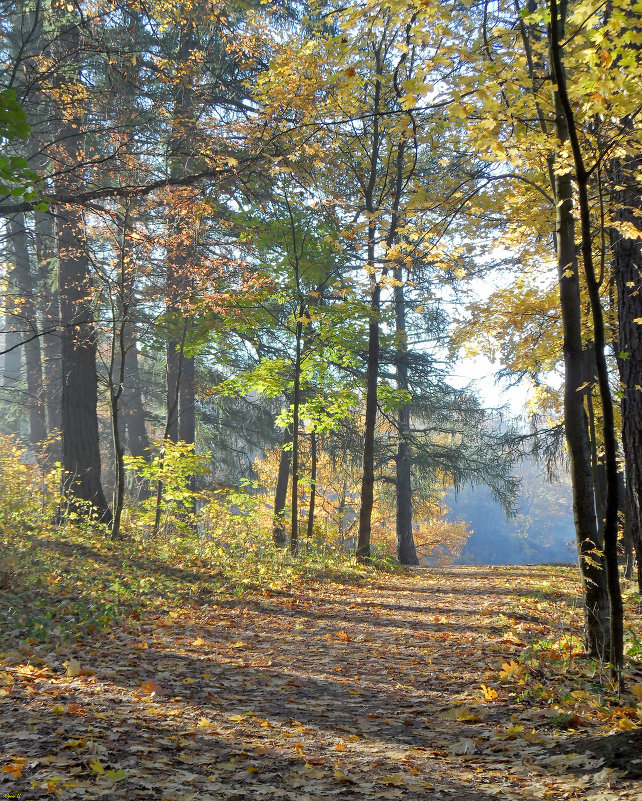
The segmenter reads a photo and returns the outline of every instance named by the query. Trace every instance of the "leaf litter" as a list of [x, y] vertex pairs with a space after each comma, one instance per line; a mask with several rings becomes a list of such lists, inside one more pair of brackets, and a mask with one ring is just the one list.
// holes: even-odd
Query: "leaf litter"
[[[168, 801], [247, 799], [318, 801], [325, 799], [457, 799], [463, 801], [544, 799], [598, 801], [639, 801], [642, 678], [637, 661], [629, 664], [630, 692], [620, 697], [609, 687], [606, 669], [579, 656], [577, 588], [572, 568], [439, 568], [398, 575], [373, 574], [359, 582], [301, 582], [288, 590], [254, 590], [239, 598], [212, 597], [124, 617], [101, 631], [81, 631], [72, 642], [5, 641], [0, 674], [0, 719], [4, 736], [0, 756], [0, 794], [21, 799], [157, 799]], [[639, 611], [632, 599], [629, 608], [633, 639], [639, 636]]]

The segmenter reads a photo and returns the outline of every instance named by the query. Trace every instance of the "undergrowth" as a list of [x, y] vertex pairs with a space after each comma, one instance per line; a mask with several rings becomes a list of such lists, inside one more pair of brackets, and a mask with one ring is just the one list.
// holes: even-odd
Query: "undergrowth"
[[396, 570], [391, 559], [381, 559], [366, 567], [357, 564], [352, 555], [304, 543], [297, 557], [270, 544], [267, 536], [233, 540], [199, 540], [196, 536], [160, 537], [151, 541], [138, 534], [115, 542], [98, 526], [64, 526], [42, 525], [34, 528], [5, 527], [0, 536], [0, 546], [4, 555], [4, 592], [0, 593], [0, 641], [27, 638], [39, 642], [54, 638], [68, 639], [104, 629], [123, 616], [144, 614], [146, 610], [167, 609], [178, 605], [210, 603], [243, 598], [256, 593], [284, 593], [315, 580], [362, 583], [375, 569]]

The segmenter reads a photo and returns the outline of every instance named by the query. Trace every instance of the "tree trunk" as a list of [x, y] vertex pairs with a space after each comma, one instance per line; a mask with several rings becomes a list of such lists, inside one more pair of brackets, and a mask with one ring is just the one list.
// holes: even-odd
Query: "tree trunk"
[[[554, 188], [556, 203], [556, 230], [559, 285], [563, 330], [563, 345], [565, 376], [564, 395], [564, 411], [565, 433], [569, 453], [573, 493], [573, 505], [581, 581], [583, 590], [585, 627], [584, 636], [586, 653], [603, 659], [608, 655], [610, 647], [609, 628], [609, 607], [605, 573], [598, 536], [594, 487], [587, 419], [581, 387], [585, 385], [585, 380], [579, 276], [575, 243], [575, 224], [573, 216], [573, 188], [570, 174], [557, 172], [554, 176]], [[568, 139], [568, 129], [557, 91], [554, 91], [555, 123], [557, 137], [561, 147]]]
[[[556, 173], [552, 155], [547, 159], [549, 180], [555, 200], [556, 222], [556, 249], [563, 333], [563, 349], [565, 376], [564, 389], [564, 413], [565, 433], [569, 455], [576, 536], [584, 607], [584, 643], [587, 653], [603, 659], [610, 650], [609, 617], [609, 603], [604, 565], [596, 517], [595, 496], [586, 413], [580, 388], [585, 385], [580, 290], [573, 213], [573, 189], [570, 175]], [[529, 35], [536, 39], [538, 34], [521, 20], [519, 24], [540, 127], [544, 134], [550, 133], [545, 113], [536, 97], [539, 84], [538, 70], [551, 69], [544, 64], [536, 61], [531, 46]], [[568, 127], [557, 89], [553, 86], [553, 106], [555, 110], [555, 134], [561, 148], [568, 140]], [[528, 0], [527, 5], [529, 12], [536, 10], [535, 1]]]
[[[58, 245], [58, 279], [62, 332], [62, 490], [68, 508], [85, 517], [92, 507], [99, 520], [111, 524], [111, 515], [101, 484], [101, 460], [99, 446], [97, 406], [96, 338], [92, 304], [93, 287], [85, 240], [83, 215], [78, 207], [69, 205], [56, 207], [56, 229]], [[56, 82], [63, 104], [68, 92], [80, 82], [80, 71], [77, 59], [80, 52], [80, 21], [74, 18], [65, 2], [54, 0], [52, 7], [59, 23], [59, 30], [54, 47], [57, 65]], [[77, 191], [79, 177], [68, 170], [83, 162], [83, 120], [69, 108], [60, 108], [60, 119], [57, 135], [58, 145], [53, 157], [56, 173], [55, 190], [62, 194]]]
[[[617, 553], [618, 481], [617, 456], [617, 443], [615, 433], [614, 414], [605, 355], [605, 330], [599, 288], [594, 272], [592, 252], [592, 235], [588, 194], [588, 178], [575, 127], [573, 111], [567, 94], [560, 42], [564, 29], [564, 17], [558, 18], [557, 0], [550, 0], [551, 22], [549, 26], [551, 59], [554, 87], [557, 131], [560, 141], [570, 143], [574, 161], [578, 191], [581, 229], [582, 253], [586, 282], [591, 304], [597, 373], [602, 408], [604, 457], [607, 477], [604, 528], [604, 553], [610, 616], [609, 653], [613, 677], [621, 681], [623, 665], [623, 607], [619, 579]], [[558, 207], [565, 201], [558, 197]], [[560, 260], [560, 265], [564, 270], [565, 262]], [[560, 127], [562, 117], [565, 128]], [[570, 183], [570, 175], [564, 176]]]
[[634, 571], [633, 570], [635, 558], [632, 531], [633, 526], [631, 501], [628, 489], [625, 485], [622, 489], [624, 496], [624, 506], [622, 535], [624, 555], [624, 577], [629, 580], [633, 578]]
[[[43, 332], [42, 341], [44, 384], [44, 397], [46, 413], [47, 436], [50, 437], [61, 429], [61, 395], [62, 389], [60, 313], [59, 294], [56, 284], [56, 250], [54, 218], [50, 213], [36, 212], [35, 220], [36, 256], [39, 268], [40, 308]], [[48, 449], [48, 459], [52, 463], [61, 459], [60, 442], [51, 442]]]
[[317, 436], [315, 431], [312, 431], [310, 435], [311, 468], [310, 477], [310, 497], [307, 528], [307, 537], [309, 541], [312, 538], [314, 533], [314, 520], [316, 496], [317, 466]]
[[38, 322], [36, 295], [31, 268], [24, 214], [20, 213], [9, 220], [8, 229], [13, 246], [14, 262], [14, 278], [20, 306], [18, 326], [21, 331], [26, 371], [27, 395], [27, 406], [29, 415], [30, 441], [33, 446], [39, 446], [46, 437], [46, 426], [45, 411], [42, 399], [43, 380], [40, 335], [41, 331]]
[[289, 446], [292, 441], [291, 428], [285, 428], [283, 438], [283, 445], [281, 451], [274, 502], [273, 531], [273, 539], [275, 544], [279, 547], [284, 547], [287, 543], [287, 537], [285, 527], [285, 519], [284, 515], [287, 498], [287, 491], [289, 480], [291, 456], [291, 451]]
[[303, 325], [301, 319], [304, 310], [300, 306], [296, 327], [296, 347], [294, 371], [293, 404], [292, 441], [292, 482], [291, 505], [291, 521], [290, 550], [295, 555], [298, 548], [298, 494], [299, 472], [299, 422], [301, 363], [301, 353]]
[[195, 360], [193, 356], [184, 356], [179, 395], [178, 426], [178, 435], [180, 440], [193, 444], [195, 441], [195, 428], [196, 424], [195, 417]]
[[[21, 377], [21, 362], [22, 350], [20, 344], [22, 340], [16, 318], [8, 308], [4, 313], [2, 360], [2, 386], [10, 391], [7, 397], [15, 397], [16, 389]], [[7, 297], [13, 303], [18, 294], [16, 274], [16, 268], [12, 265], [7, 277], [8, 290]]]
[[[374, 500], [374, 454], [377, 407], [380, 344], [379, 339], [379, 325], [381, 284], [374, 279], [371, 295], [368, 350], [366, 380], [366, 399], [363, 462], [358, 537], [356, 551], [357, 560], [362, 563], [369, 561], [371, 554], [370, 540], [371, 536], [371, 522]], [[374, 238], [373, 232], [371, 238], [371, 242]]]
[[[413, 511], [412, 502], [410, 435], [410, 406], [406, 403], [398, 410], [398, 442], [396, 462], [396, 510], [397, 557], [402, 565], [419, 565], [414, 539], [412, 515]], [[404, 293], [402, 267], [395, 268], [395, 279], [399, 282], [394, 289], [395, 300], [396, 350], [395, 356], [397, 379], [397, 388], [405, 392], [409, 391], [408, 371], [408, 359]]]
[[139, 357], [135, 333], [130, 325], [126, 332], [127, 368], [125, 372], [122, 403], [122, 415], [126, 431], [128, 451], [134, 456], [148, 458], [151, 445], [146, 427], [146, 417], [141, 390], [142, 386], [139, 368]]
[[[167, 260], [167, 303], [171, 327], [167, 345], [167, 374], [168, 436], [173, 441], [183, 440], [193, 445], [195, 438], [195, 387], [194, 358], [184, 353], [188, 325], [186, 315], [190, 291], [190, 281], [187, 274], [188, 258], [194, 244], [185, 240], [185, 224], [180, 212], [171, 211], [169, 215], [169, 244]], [[169, 144], [170, 176], [179, 180], [189, 166], [191, 149], [188, 139], [192, 121], [193, 96], [189, 74], [185, 73], [178, 78], [174, 90], [174, 102], [172, 128]], [[185, 65], [189, 60], [193, 34], [193, 24], [189, 19], [180, 23], [178, 51], [178, 62]], [[181, 344], [172, 330], [177, 328], [179, 321], [184, 330]]]
[[[636, 554], [639, 588], [642, 593], [642, 343], [642, 328], [636, 320], [642, 318], [642, 240], [627, 237], [615, 228], [612, 235], [613, 268], [617, 291], [617, 303], [619, 327], [619, 351], [618, 366], [622, 390], [622, 441], [625, 458], [627, 489], [630, 501], [631, 535]], [[626, 222], [642, 232], [642, 194], [636, 180], [636, 176], [642, 166], [642, 157], [613, 165], [610, 176], [614, 185], [622, 188], [615, 193], [616, 222]]]
[[586, 406], [588, 417], [588, 425], [591, 453], [591, 459], [595, 492], [598, 529], [598, 537], [601, 544], [603, 541], [603, 524], [605, 512], [606, 492], [606, 486], [605, 473], [603, 461], [599, 458], [599, 445], [597, 436], [596, 415], [593, 400], [593, 392], [596, 373], [593, 343], [589, 343], [585, 349], [586, 361], [586, 380], [588, 384], [586, 395]]

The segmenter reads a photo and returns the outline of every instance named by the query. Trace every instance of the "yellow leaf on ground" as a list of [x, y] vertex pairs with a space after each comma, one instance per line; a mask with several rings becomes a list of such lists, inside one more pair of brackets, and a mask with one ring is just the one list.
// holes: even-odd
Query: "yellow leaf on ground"
[[502, 663], [502, 668], [499, 673], [500, 677], [505, 679], [508, 678], [519, 677], [524, 671], [523, 667], [518, 664], [514, 659], [509, 662]]
[[68, 660], [62, 663], [66, 670], [66, 675], [69, 677], [76, 677], [80, 675], [81, 671], [81, 666], [79, 661], [72, 657]]
[[3, 766], [0, 770], [3, 772], [10, 773], [15, 779], [20, 778], [24, 769], [25, 760], [21, 760], [15, 762], [8, 765]]
[[485, 684], [481, 684], [481, 689], [482, 695], [485, 701], [490, 701], [495, 700], [498, 696], [498, 691], [492, 688]]

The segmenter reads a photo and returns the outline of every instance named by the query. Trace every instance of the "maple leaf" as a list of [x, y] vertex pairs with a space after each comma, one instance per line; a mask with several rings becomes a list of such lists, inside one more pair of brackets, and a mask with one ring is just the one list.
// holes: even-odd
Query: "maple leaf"
[[499, 673], [500, 678], [507, 679], [515, 678], [521, 676], [525, 669], [515, 661], [511, 660], [510, 662], [504, 662]]
[[485, 701], [491, 701], [495, 700], [498, 696], [498, 691], [491, 687], [485, 684], [481, 684], [481, 690], [482, 696]]

